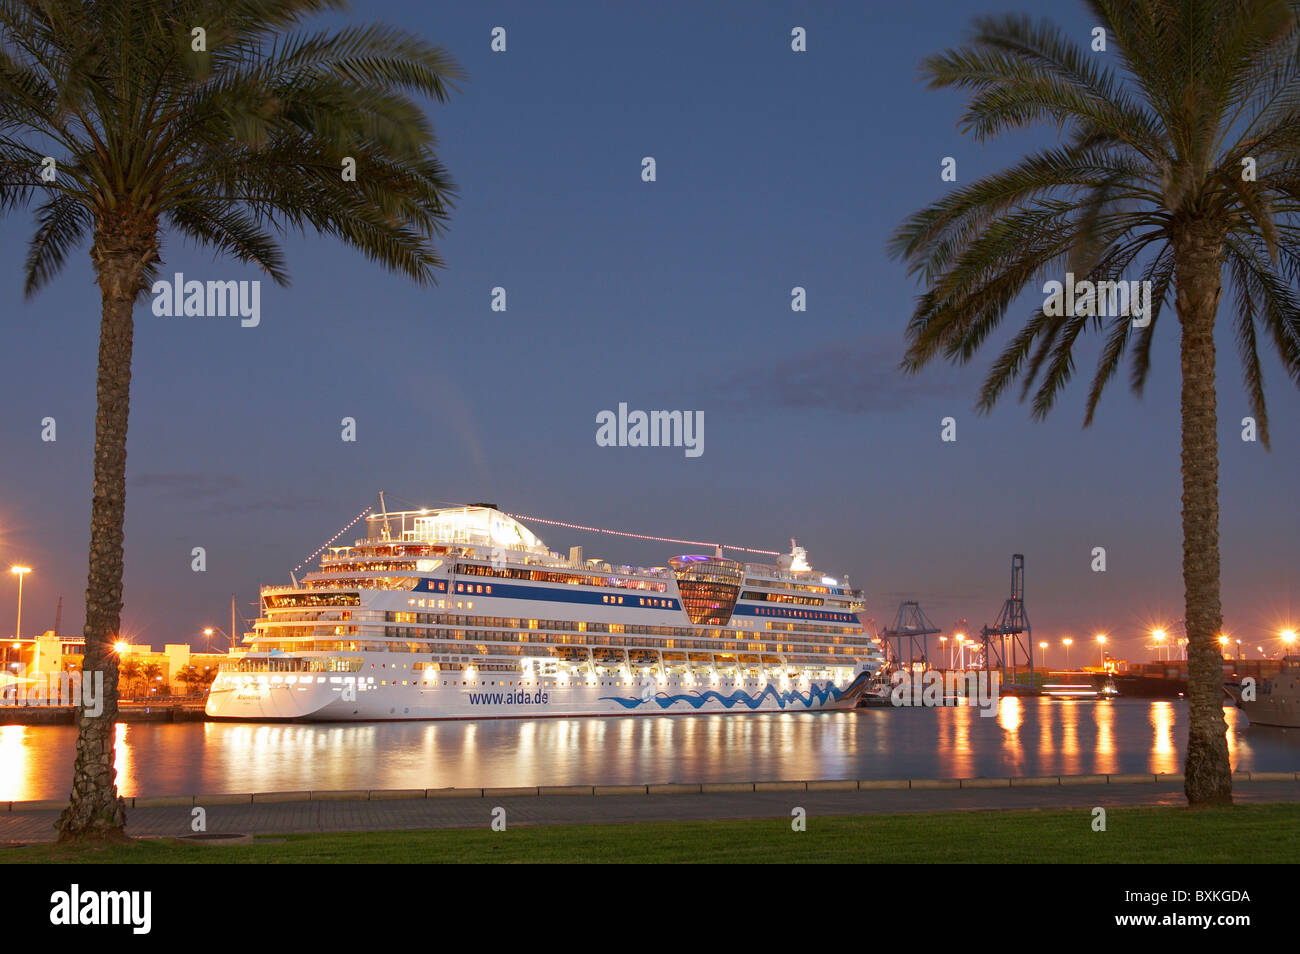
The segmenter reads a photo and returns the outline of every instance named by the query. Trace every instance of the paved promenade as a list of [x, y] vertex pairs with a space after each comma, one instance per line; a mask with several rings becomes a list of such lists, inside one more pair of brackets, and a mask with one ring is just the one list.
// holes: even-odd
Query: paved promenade
[[[727, 791], [718, 786], [648, 786], [629, 786], [571, 789], [585, 794], [540, 794], [538, 789], [443, 790], [399, 792], [315, 792], [181, 797], [128, 800], [128, 833], [135, 836], [189, 835], [193, 806], [203, 806], [209, 833], [278, 834], [306, 832], [441, 829], [488, 827], [494, 807], [505, 807], [510, 826], [768, 818], [789, 818], [792, 807], [802, 806], [811, 818], [835, 815], [980, 810], [1018, 810], [1185, 804], [1181, 780], [1143, 776], [1096, 776], [1088, 778], [1026, 780], [988, 779], [952, 781], [745, 783]], [[43, 803], [0, 803], [0, 842], [52, 841], [58, 810]], [[1289, 780], [1235, 780], [1234, 797], [1237, 803], [1300, 802], [1300, 781], [1288, 772]]]

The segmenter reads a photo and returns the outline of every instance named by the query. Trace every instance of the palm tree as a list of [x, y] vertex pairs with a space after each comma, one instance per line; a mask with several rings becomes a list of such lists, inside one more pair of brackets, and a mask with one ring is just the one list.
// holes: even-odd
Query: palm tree
[[[140, 674], [145, 683], [146, 687], [151, 691], [156, 688], [155, 683], [160, 681], [162, 673], [161, 667], [155, 663], [146, 663], [141, 667]], [[146, 700], [148, 699], [149, 693], [146, 693]]]
[[202, 673], [201, 675], [193, 664], [183, 667], [175, 677], [176, 680], [186, 686], [187, 693], [191, 694], [196, 693], [203, 680]]
[[128, 693], [130, 693], [131, 685], [134, 681], [140, 677], [140, 663], [136, 660], [128, 659], [127, 661], [121, 662], [119, 668], [120, 676], [125, 680]]
[[985, 413], [1018, 377], [1023, 401], [1034, 387], [1033, 416], [1044, 418], [1073, 373], [1075, 339], [1088, 330], [1106, 333], [1087, 402], [1084, 426], [1091, 424], [1100, 396], [1132, 345], [1130, 386], [1140, 395], [1150, 364], [1154, 328], [1171, 291], [1180, 328], [1181, 354], [1183, 571], [1188, 639], [1190, 716], [1184, 788], [1190, 805], [1231, 802], [1231, 779], [1223, 714], [1220, 633], [1215, 325], [1226, 272], [1235, 294], [1231, 311], [1245, 385], [1262, 443], [1268, 448], [1268, 423], [1259, 356], [1260, 335], [1272, 343], [1292, 380], [1300, 384], [1300, 315], [1295, 281], [1300, 277], [1300, 38], [1296, 4], [1277, 0], [1092, 0], [1086, 7], [1106, 32], [1106, 52], [1086, 50], [1052, 24], [1014, 15], [979, 18], [966, 45], [927, 58], [922, 68], [932, 88], [955, 87], [969, 94], [962, 127], [980, 141], [1045, 122], [1060, 130], [1061, 143], [954, 191], [904, 222], [889, 246], [925, 287], [908, 326], [904, 370], [915, 371], [941, 355], [952, 363], [967, 363], [1021, 293], [1045, 280], [1109, 281], [1136, 275], [1152, 289], [1149, 325], [1125, 316], [1106, 318], [1086, 300], [1068, 315], [1048, 303], [1031, 313], [991, 366], [976, 406]]
[[415, 95], [445, 101], [460, 70], [447, 54], [399, 28], [363, 25], [304, 33], [300, 25], [310, 15], [343, 7], [342, 0], [0, 0], [0, 212], [36, 202], [37, 226], [26, 261], [26, 292], [30, 295], [51, 280], [86, 237], [102, 300], [85, 638], [87, 670], [103, 670], [107, 697], [100, 717], [78, 712], [79, 738], [70, 804], [58, 821], [60, 841], [122, 838], [125, 814], [114, 783], [113, 745], [118, 667], [111, 648], [121, 612], [126, 448], [134, 306], [159, 272], [164, 229], [259, 267], [280, 284], [288, 278], [276, 234], [309, 229], [336, 237], [377, 263], [426, 285], [442, 264], [433, 245], [449, 218], [454, 186], [435, 155], [433, 130]]

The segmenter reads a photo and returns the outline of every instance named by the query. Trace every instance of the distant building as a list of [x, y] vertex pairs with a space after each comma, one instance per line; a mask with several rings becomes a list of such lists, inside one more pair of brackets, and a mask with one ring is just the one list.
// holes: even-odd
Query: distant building
[[[32, 677], [37, 674], [47, 674], [70, 670], [80, 670], [83, 666], [85, 646], [84, 636], [55, 636], [52, 630], [39, 636], [20, 639], [4, 638], [0, 665], [5, 675], [0, 684]], [[215, 671], [227, 657], [224, 653], [196, 653], [185, 643], [165, 644], [163, 652], [156, 652], [148, 645], [125, 644], [120, 651], [120, 661], [135, 661], [142, 668], [152, 663], [160, 668], [148, 693], [138, 691], [144, 688], [137, 679], [132, 687], [120, 685], [121, 695], [130, 695], [129, 688], [142, 695], [171, 690], [174, 677], [187, 666], [193, 666], [200, 672], [207, 670]], [[184, 691], [180, 685], [173, 687], [178, 691]]]

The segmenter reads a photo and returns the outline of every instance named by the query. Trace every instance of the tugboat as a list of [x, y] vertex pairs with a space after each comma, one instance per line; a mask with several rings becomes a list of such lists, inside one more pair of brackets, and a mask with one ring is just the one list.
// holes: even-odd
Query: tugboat
[[892, 686], [891, 677], [895, 667], [887, 666], [876, 671], [869, 681], [858, 699], [857, 708], [890, 707]]
[[1255, 684], [1253, 698], [1245, 699], [1247, 684], [1227, 684], [1225, 689], [1235, 703], [1247, 716], [1251, 724], [1291, 728], [1300, 728], [1300, 656], [1288, 655], [1283, 661], [1283, 668], [1275, 677], [1261, 680]]

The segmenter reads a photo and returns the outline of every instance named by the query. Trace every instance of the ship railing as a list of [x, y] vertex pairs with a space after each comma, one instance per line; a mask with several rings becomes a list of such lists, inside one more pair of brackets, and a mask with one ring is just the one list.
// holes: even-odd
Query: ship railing
[[299, 611], [289, 612], [281, 612], [273, 608], [266, 615], [266, 620], [279, 622], [284, 621], [353, 621], [359, 618], [356, 614], [336, 611], [324, 612], [317, 614]]

